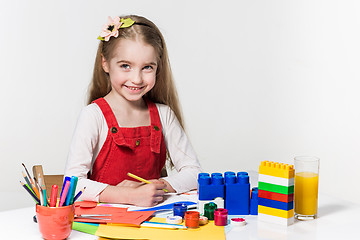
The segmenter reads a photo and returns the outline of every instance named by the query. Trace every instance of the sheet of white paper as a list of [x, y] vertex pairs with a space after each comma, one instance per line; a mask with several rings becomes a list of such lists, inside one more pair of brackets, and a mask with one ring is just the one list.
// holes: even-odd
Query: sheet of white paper
[[[154, 207], [174, 203], [174, 202], [185, 201], [191, 201], [197, 203], [197, 193], [196, 191], [193, 191], [189, 192], [180, 194], [174, 193], [166, 193], [164, 199], [164, 201]], [[98, 205], [105, 206], [110, 206], [119, 207], [128, 208], [128, 211], [133, 211], [147, 209], [149, 208], [145, 207], [140, 207], [132, 205], [122, 204], [102, 203], [101, 203]]]

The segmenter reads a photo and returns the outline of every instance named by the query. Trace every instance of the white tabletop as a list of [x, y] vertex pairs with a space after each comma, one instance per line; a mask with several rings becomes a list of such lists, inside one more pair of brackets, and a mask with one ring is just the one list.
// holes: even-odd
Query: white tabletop
[[[360, 205], [344, 201], [337, 198], [330, 197], [326, 195], [320, 194], [319, 199], [319, 210], [318, 219], [309, 221], [297, 221], [289, 227], [285, 227], [273, 224], [258, 222], [256, 216], [242, 216], [247, 220], [247, 225], [243, 227], [233, 228], [230, 226], [226, 226], [226, 239], [302, 239], [354, 239], [358, 234], [357, 229], [358, 227], [357, 218], [360, 214]], [[37, 224], [32, 221], [35, 214], [35, 206], [33, 207], [24, 208], [0, 212], [1, 239], [42, 239], [38, 228]], [[86, 240], [98, 239], [98, 237], [77, 231], [73, 231], [68, 239], [72, 240], [79, 239], [88, 239]]]
[[275, 239], [279, 240], [288, 239], [295, 240], [299, 239], [303, 240], [322, 239], [358, 239], [358, 234], [357, 229], [359, 225], [357, 222], [357, 218], [360, 214], [360, 205], [335, 198], [320, 193], [319, 200], [318, 218], [314, 220], [304, 221], [295, 220], [294, 224], [287, 227], [268, 223], [258, 222], [256, 216], [245, 216], [248, 223], [244, 228], [234, 228], [226, 232], [226, 239]]

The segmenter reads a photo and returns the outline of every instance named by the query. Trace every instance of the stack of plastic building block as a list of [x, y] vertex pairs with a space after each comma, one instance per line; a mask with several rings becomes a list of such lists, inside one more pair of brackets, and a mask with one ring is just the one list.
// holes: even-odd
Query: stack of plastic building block
[[294, 170], [293, 165], [263, 161], [259, 168], [258, 198], [258, 219], [262, 221], [281, 224], [286, 226], [291, 225], [294, 221]]
[[225, 172], [225, 207], [228, 211], [228, 214], [233, 215], [249, 215], [250, 211], [250, 188], [249, 177], [247, 172], [238, 172], [236, 176], [234, 172]]
[[213, 202], [217, 205], [217, 208], [224, 208], [224, 200], [225, 192], [224, 179], [221, 173], [212, 173], [211, 176], [207, 173], [199, 173], [198, 178], [198, 208], [201, 214], [205, 213], [204, 212], [204, 207], [206, 203]]
[[250, 186], [249, 177], [247, 172], [239, 172], [237, 173], [228, 171], [224, 173], [224, 177], [221, 173], [212, 173], [211, 176], [207, 173], [200, 173], [198, 177], [198, 193], [199, 197], [198, 208], [202, 215], [205, 203], [214, 202], [217, 206], [217, 208], [225, 208], [228, 210], [228, 214], [233, 215], [249, 215], [250, 213], [257, 216], [257, 188], [254, 188], [252, 196], [250, 201]]

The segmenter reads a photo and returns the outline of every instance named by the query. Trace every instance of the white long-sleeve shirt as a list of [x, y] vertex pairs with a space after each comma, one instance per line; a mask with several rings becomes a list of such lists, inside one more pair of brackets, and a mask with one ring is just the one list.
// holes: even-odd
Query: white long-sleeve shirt
[[[65, 176], [78, 176], [77, 192], [86, 186], [86, 189], [80, 198], [84, 200], [99, 201], [99, 194], [109, 185], [104, 183], [94, 181], [87, 178], [87, 174], [91, 171], [93, 165], [106, 139], [108, 132], [108, 127], [104, 116], [97, 104], [93, 103], [82, 109], [76, 126], [65, 169]], [[173, 111], [168, 106], [161, 104], [156, 104], [159, 114], [162, 126], [162, 131], [164, 138], [166, 147], [171, 157], [175, 169], [174, 173], [164, 178], [177, 192], [184, 192], [197, 188], [197, 175], [201, 172], [201, 168], [195, 152]]]

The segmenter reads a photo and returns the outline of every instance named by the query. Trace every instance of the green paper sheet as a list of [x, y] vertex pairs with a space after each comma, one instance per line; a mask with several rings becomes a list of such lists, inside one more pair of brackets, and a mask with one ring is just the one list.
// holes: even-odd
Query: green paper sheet
[[90, 234], [95, 235], [96, 231], [98, 230], [99, 224], [89, 223], [73, 222], [72, 229], [75, 230], [82, 232], [84, 232]]

